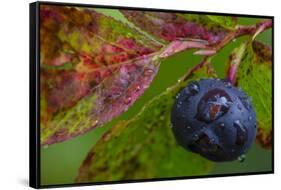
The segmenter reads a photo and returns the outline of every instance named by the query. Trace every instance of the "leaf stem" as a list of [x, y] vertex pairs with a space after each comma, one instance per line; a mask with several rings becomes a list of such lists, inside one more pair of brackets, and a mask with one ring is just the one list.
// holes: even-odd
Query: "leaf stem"
[[[235, 30], [227, 35], [225, 37], [221, 42], [215, 45], [205, 49], [205, 51], [213, 51], [213, 55], [217, 53], [230, 42], [236, 38], [246, 35], [252, 35], [254, 39], [259, 33], [260, 33], [272, 27], [272, 21], [270, 20], [265, 20], [263, 21], [258, 23], [254, 25], [246, 26], [237, 26]], [[197, 54], [200, 50], [194, 53]]]

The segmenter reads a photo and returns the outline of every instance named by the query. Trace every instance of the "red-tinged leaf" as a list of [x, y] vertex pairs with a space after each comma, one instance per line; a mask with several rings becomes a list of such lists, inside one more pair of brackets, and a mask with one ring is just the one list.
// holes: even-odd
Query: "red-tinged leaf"
[[41, 122], [41, 144], [50, 144], [62, 141], [84, 133], [91, 129], [101, 125], [115, 117], [126, 110], [144, 91], [148, 86], [157, 72], [159, 65], [154, 53], [160, 50], [161, 46], [143, 36], [139, 32], [120, 22], [96, 12], [92, 9], [74, 8], [50, 5], [41, 5], [40, 10], [40, 33], [41, 47], [40, 45], [41, 87], [40, 91], [41, 97]]
[[198, 49], [206, 48], [207, 41], [206, 43], [206, 41], [190, 39], [188, 40], [177, 40], [173, 41], [169, 44], [165, 48], [161, 53], [159, 56], [161, 58], [165, 58], [170, 56], [181, 51], [193, 48], [200, 48]]
[[[142, 29], [150, 33], [158, 39], [165, 43], [176, 40], [180, 38], [193, 38], [207, 41], [211, 45], [215, 44], [221, 41], [230, 30], [224, 27], [226, 24], [220, 25], [220, 22], [215, 22], [207, 16], [205, 15], [182, 14], [162, 12], [143, 11], [123, 10], [122, 12], [125, 16], [137, 26]], [[224, 18], [228, 20], [230, 19]], [[218, 18], [215, 19], [218, 20]]]
[[212, 167], [212, 163], [206, 159], [200, 156], [187, 151], [180, 147], [176, 141], [170, 127], [170, 113], [177, 94], [180, 91], [192, 80], [197, 80], [203, 77], [213, 77], [215, 73], [209, 63], [205, 58], [199, 65], [189, 70], [186, 76], [181, 79], [180, 81], [145, 104], [143, 108], [139, 113], [129, 120], [125, 121], [121, 121], [102, 136], [97, 143], [89, 152], [81, 166], [75, 182], [83, 183], [107, 181], [113, 181], [157, 178], [178, 177], [201, 175], [208, 174]]

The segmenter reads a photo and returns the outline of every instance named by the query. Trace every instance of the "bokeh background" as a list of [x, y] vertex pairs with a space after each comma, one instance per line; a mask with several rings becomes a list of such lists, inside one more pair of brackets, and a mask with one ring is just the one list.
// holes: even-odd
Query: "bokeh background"
[[[185, 51], [172, 56], [162, 62], [158, 73], [151, 85], [141, 97], [127, 111], [102, 127], [89, 132], [84, 135], [75, 138], [64, 142], [51, 145], [45, 147], [41, 147], [40, 153], [41, 157], [41, 185], [47, 185], [72, 184], [78, 173], [79, 168], [81, 164], [86, 157], [88, 152], [95, 144], [102, 134], [112, 127], [119, 120], [124, 120], [129, 119], [139, 112], [143, 105], [148, 101], [162, 92], [168, 87], [172, 85], [192, 66], [200, 62], [200, 56], [194, 56], [192, 51]], [[213, 169], [209, 174], [228, 174], [248, 172], [256, 172], [271, 171], [272, 167], [272, 151], [269, 149], [263, 149], [258, 144], [254, 144], [247, 154], [244, 162], [235, 161], [220, 163], [215, 163]], [[239, 42], [246, 40], [247, 37], [241, 37], [232, 42], [228, 45], [217, 55], [211, 60], [220, 78], [225, 78], [226, 65], [230, 52], [241, 43]], [[110, 16], [123, 22], [128, 22], [121, 14], [118, 10], [106, 9], [94, 9], [96, 10]], [[264, 32], [258, 36], [258, 39], [271, 46], [272, 42], [271, 29]], [[239, 17], [237, 23], [246, 25], [255, 23], [262, 19], [253, 18]]]

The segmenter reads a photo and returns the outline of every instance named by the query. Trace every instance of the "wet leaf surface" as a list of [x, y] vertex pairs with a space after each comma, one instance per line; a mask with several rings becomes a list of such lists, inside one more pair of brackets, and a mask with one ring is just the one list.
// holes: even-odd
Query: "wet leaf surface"
[[199, 78], [213, 75], [210, 64], [193, 73], [188, 76], [186, 81], [178, 83], [150, 101], [143, 108], [136, 116], [129, 120], [120, 122], [106, 133], [91, 150], [81, 166], [76, 182], [114, 181], [123, 180], [146, 179], [157, 178], [193, 176], [207, 174], [212, 165], [211, 162], [195, 154], [186, 151], [177, 144], [170, 128], [170, 111], [175, 99], [176, 94], [191, 80], [199, 79]]
[[254, 106], [257, 116], [258, 121], [257, 125], [258, 131], [257, 136], [257, 140], [262, 146], [267, 148], [271, 148], [272, 144], [272, 75], [271, 48], [261, 42], [257, 41], [253, 41], [253, 43], [246, 45], [244, 44], [241, 46], [243, 51], [238, 54], [233, 54], [231, 57], [232, 61], [237, 58], [236, 62], [240, 61], [238, 69], [236, 75], [237, 75], [236, 84], [240, 87], [252, 98], [252, 102]]
[[144, 91], [148, 86], [158, 71], [159, 63], [154, 57], [154, 53], [160, 50], [161, 46], [147, 39], [140, 33], [124, 24], [109, 17], [96, 12], [92, 9], [74, 8], [60, 6], [42, 5], [40, 11], [41, 27], [40, 29], [41, 41], [40, 65], [41, 69], [40, 91], [41, 97], [41, 144], [49, 144], [60, 142], [86, 132], [93, 128], [101, 125], [116, 116], [127, 110]]

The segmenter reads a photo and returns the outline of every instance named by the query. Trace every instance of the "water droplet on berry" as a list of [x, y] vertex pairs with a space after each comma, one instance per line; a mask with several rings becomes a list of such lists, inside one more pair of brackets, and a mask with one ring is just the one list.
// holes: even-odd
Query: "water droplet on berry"
[[199, 86], [197, 82], [194, 82], [190, 84], [189, 83], [188, 88], [189, 90], [192, 95], [196, 95], [200, 90]]
[[218, 89], [214, 89], [205, 94], [201, 99], [198, 105], [197, 115], [196, 117], [200, 120], [209, 123], [219, 118], [225, 114], [229, 109], [232, 104], [231, 100], [229, 96], [225, 91]]
[[249, 115], [248, 120], [251, 121], [252, 119], [251, 115], [250, 117]]
[[238, 157], [238, 161], [241, 163], [245, 161], [246, 157], [245, 154], [243, 154]]
[[228, 82], [224, 82], [226, 88], [231, 88], [232, 84], [231, 83], [227, 81]]
[[219, 126], [223, 131], [225, 127], [225, 124], [224, 123], [220, 123]]
[[240, 97], [240, 100], [246, 109], [249, 110], [251, 109], [251, 100], [249, 98], [245, 97]]
[[215, 142], [215, 139], [213, 138], [212, 138], [208, 141], [212, 144], [216, 143]]
[[192, 138], [195, 142], [196, 141], [199, 139], [199, 136], [196, 134], [194, 134]]
[[236, 139], [235, 144], [239, 146], [244, 144], [247, 140], [247, 131], [243, 126], [239, 120], [235, 120], [233, 126], [234, 124], [234, 126], [236, 129]]

